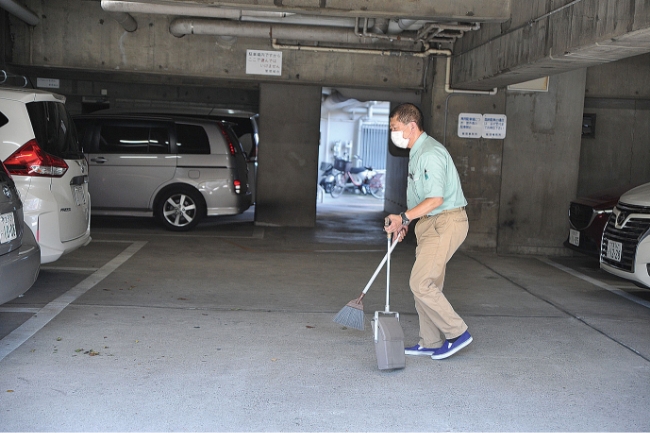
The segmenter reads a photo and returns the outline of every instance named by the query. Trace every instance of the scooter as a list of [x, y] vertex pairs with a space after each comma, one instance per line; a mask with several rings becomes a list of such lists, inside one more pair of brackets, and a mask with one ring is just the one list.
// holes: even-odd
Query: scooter
[[323, 189], [325, 193], [331, 193], [333, 185], [335, 184], [335, 180], [334, 167], [331, 163], [322, 162], [320, 169], [323, 170], [319, 184]]

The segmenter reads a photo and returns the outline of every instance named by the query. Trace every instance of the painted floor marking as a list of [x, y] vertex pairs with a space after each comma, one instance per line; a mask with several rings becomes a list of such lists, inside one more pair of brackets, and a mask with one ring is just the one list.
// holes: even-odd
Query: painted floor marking
[[41, 265], [40, 270], [56, 271], [65, 272], [90, 272], [88, 273], [94, 272], [98, 270], [98, 268], [80, 267], [69, 267], [47, 266], [42, 266]]
[[630, 294], [625, 291], [596, 279], [583, 274], [579, 272], [545, 258], [537, 258], [541, 261], [558, 269], [606, 290], [612, 293], [650, 309], [650, 302], [647, 301]]
[[[265, 234], [264, 227], [255, 226], [250, 235], [242, 234], [243, 235], [220, 234], [209, 234], [205, 233], [191, 234], [184, 233], [184, 234], [158, 232], [146, 233], [136, 233], [138, 234], [123, 232], [116, 232], [102, 231], [96, 228], [95, 233], [98, 235], [109, 235], [132, 236], [148, 237], [152, 236], [159, 237], [205, 238], [244, 239], [263, 239]], [[93, 242], [125, 242], [123, 241], [97, 240], [93, 238]]]
[[0, 307], [0, 313], [29, 313], [34, 314], [39, 312], [41, 308], [21, 307]]
[[0, 341], [0, 362], [34, 335], [65, 309], [69, 304], [73, 302], [108, 276], [140, 250], [147, 242], [134, 242], [114, 258], [78, 284], [39, 310], [37, 314], [25, 322], [1, 340]]

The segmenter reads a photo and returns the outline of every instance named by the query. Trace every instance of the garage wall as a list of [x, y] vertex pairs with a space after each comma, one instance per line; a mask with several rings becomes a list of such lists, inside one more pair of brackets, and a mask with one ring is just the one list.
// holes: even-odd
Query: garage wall
[[642, 55], [591, 68], [587, 72], [584, 114], [596, 114], [595, 136], [591, 138], [583, 138], [581, 150], [578, 195], [586, 195], [595, 193], [611, 187], [618, 187], [630, 184], [650, 182], [650, 148], [649, 144], [650, 131], [650, 55]]
[[504, 142], [501, 195], [500, 200], [497, 251], [503, 253], [548, 254], [568, 254], [562, 244], [568, 234], [568, 221], [567, 214], [568, 204], [577, 191], [582, 117], [586, 70], [582, 69], [551, 77], [548, 92], [533, 93], [525, 92], [507, 92], [506, 111], [509, 126], [508, 133]]

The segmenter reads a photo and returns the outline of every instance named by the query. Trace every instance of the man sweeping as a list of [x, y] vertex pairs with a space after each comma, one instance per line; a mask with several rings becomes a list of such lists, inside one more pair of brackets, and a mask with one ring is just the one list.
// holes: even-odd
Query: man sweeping
[[473, 340], [464, 321], [455, 311], [443, 293], [446, 265], [452, 256], [466, 238], [469, 226], [465, 207], [467, 203], [462, 190], [459, 176], [451, 156], [444, 146], [423, 131], [423, 115], [415, 105], [406, 103], [395, 107], [390, 114], [391, 141], [398, 147], [409, 149], [407, 197], [407, 210], [398, 215], [394, 214], [388, 215], [391, 224], [385, 227], [387, 233], [402, 233], [401, 240], [408, 230], [410, 221], [419, 219], [414, 229], [417, 241], [415, 262], [412, 269], [409, 283], [414, 296], [416, 309], [419, 317], [420, 335], [419, 343], [414, 346], [405, 348], [405, 355], [426, 355], [436, 360], [447, 358], [470, 344]]

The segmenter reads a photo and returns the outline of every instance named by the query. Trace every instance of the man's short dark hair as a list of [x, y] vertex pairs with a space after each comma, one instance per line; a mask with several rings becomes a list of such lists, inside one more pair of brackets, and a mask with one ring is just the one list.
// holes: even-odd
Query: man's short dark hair
[[389, 116], [389, 119], [396, 117], [398, 121], [404, 124], [407, 124], [411, 122], [415, 122], [418, 128], [422, 131], [424, 130], [423, 121], [423, 117], [422, 113], [418, 107], [410, 103], [402, 103], [392, 109]]

